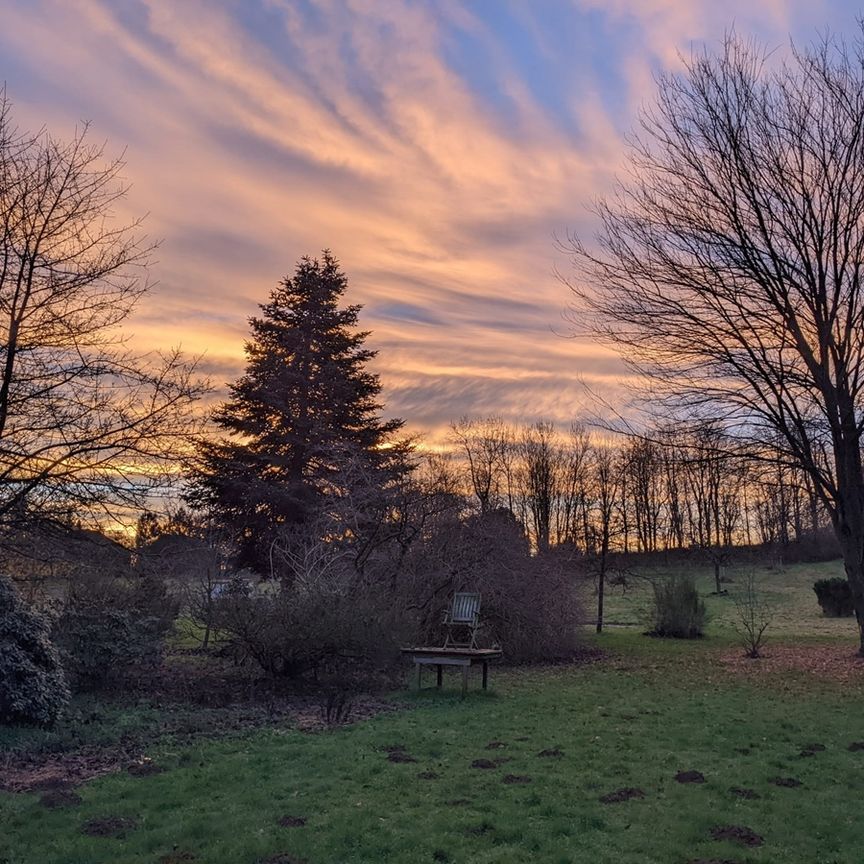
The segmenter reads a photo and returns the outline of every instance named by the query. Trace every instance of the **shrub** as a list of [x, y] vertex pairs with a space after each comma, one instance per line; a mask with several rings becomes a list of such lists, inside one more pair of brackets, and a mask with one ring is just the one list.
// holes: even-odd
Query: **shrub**
[[443, 644], [442, 617], [456, 591], [476, 591], [482, 594], [481, 619], [481, 645], [500, 643], [509, 663], [548, 662], [572, 659], [579, 649], [578, 625], [582, 617], [572, 559], [561, 554], [532, 555], [523, 528], [508, 510], [499, 510], [439, 526], [436, 532], [413, 550], [413, 554], [405, 563], [413, 572], [413, 584], [403, 589], [411, 598], [410, 605], [423, 611], [415, 633], [416, 644]]
[[398, 657], [400, 622], [393, 603], [388, 604], [373, 588], [355, 582], [351, 585], [320, 583], [301, 587], [289, 584], [269, 586], [272, 590], [249, 595], [238, 593], [227, 594], [216, 602], [215, 624], [230, 644], [231, 652], [238, 661], [253, 660], [270, 676], [295, 678], [311, 673], [317, 677], [322, 674], [329, 675], [353, 666], [369, 671], [387, 666]]
[[826, 617], [845, 617], [854, 615], [854, 608], [852, 594], [848, 581], [842, 577], [831, 578], [819, 580], [814, 583], [813, 588], [820, 606]]
[[751, 659], [758, 659], [765, 640], [765, 635], [774, 618], [774, 606], [763, 593], [759, 591], [754, 572], [750, 571], [746, 576], [744, 585], [733, 594], [736, 612], [735, 628], [745, 652], [745, 656]]
[[0, 577], [0, 723], [30, 723], [49, 726], [56, 719], [69, 700], [69, 691], [58, 653], [49, 638], [50, 626], [46, 618], [28, 607], [20, 598], [9, 580]]
[[127, 580], [115, 577], [85, 579], [75, 584], [55, 624], [54, 638], [75, 688], [79, 690], [96, 690], [122, 680], [134, 669], [156, 664], [160, 660], [165, 637], [176, 614], [176, 607], [168, 597], [163, 583], [153, 578]]
[[652, 610], [652, 628], [648, 633], [655, 636], [673, 638], [700, 638], [703, 634], [706, 618], [706, 608], [697, 591], [693, 578], [686, 575], [675, 574], [654, 583], [654, 600]]

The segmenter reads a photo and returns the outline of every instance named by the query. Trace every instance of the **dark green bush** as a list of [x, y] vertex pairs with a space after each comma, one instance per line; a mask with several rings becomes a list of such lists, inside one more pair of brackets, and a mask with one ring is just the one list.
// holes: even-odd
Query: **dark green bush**
[[652, 610], [652, 627], [649, 633], [655, 636], [671, 638], [698, 638], [703, 635], [706, 618], [706, 608], [698, 593], [693, 578], [689, 576], [676, 574], [654, 583], [654, 600]]
[[114, 576], [84, 580], [74, 586], [55, 624], [54, 640], [60, 650], [64, 665], [76, 690], [83, 691], [96, 690], [123, 680], [133, 671], [159, 662], [167, 633], [176, 615], [176, 606], [167, 595], [164, 584], [153, 578], [122, 579]]
[[50, 725], [69, 701], [69, 691], [58, 653], [49, 638], [50, 626], [46, 618], [28, 607], [19, 596], [8, 579], [0, 577], [0, 723], [31, 723], [39, 725]]
[[848, 581], [842, 577], [831, 578], [819, 580], [814, 583], [813, 588], [822, 611], [826, 617], [845, 617], [854, 615], [854, 610], [852, 594]]

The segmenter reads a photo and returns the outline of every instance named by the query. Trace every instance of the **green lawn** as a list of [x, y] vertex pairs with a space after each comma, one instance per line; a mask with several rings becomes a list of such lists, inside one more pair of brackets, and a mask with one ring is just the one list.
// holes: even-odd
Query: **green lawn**
[[[497, 672], [492, 694], [474, 693], [462, 703], [451, 692], [402, 695], [408, 709], [333, 732], [305, 734], [284, 726], [233, 738], [154, 748], [150, 754], [165, 772], [142, 778], [119, 773], [89, 782], [78, 789], [83, 802], [69, 808], [46, 810], [36, 793], [0, 796], [0, 859], [8, 864], [153, 864], [160, 861], [212, 864], [376, 862], [563, 862], [627, 862], [675, 864], [701, 858], [745, 862], [860, 863], [864, 829], [859, 803], [864, 792], [864, 752], [850, 752], [849, 743], [864, 739], [864, 690], [829, 682], [779, 674], [737, 678], [716, 660], [730, 646], [727, 638], [673, 644], [618, 631], [600, 639], [613, 658], [587, 667]], [[749, 848], [709, 838], [712, 827], [742, 825], [763, 836], [764, 846]], [[118, 817], [135, 820], [123, 839], [81, 834], [86, 821]], [[625, 787], [641, 789], [645, 798], [604, 805], [599, 797]], [[704, 773], [704, 784], [678, 784], [675, 773], [692, 769]], [[389, 761], [387, 748], [401, 747], [415, 762]], [[803, 785], [789, 789], [772, 784], [773, 777], [795, 777]], [[470, 767], [476, 759], [508, 760], [490, 768]], [[731, 787], [752, 789], [759, 798], [736, 798]], [[281, 827], [284, 815], [306, 820], [303, 826]], [[810, 757], [799, 754], [810, 743], [826, 747]], [[544, 750], [560, 750], [559, 757], [537, 755]]]
[[[698, 589], [704, 595], [709, 617], [709, 633], [731, 632], [736, 617], [734, 596], [742, 587], [749, 571], [753, 574], [757, 587], [768, 599], [775, 611], [770, 633], [785, 637], [813, 636], [854, 639], [856, 632], [854, 618], [832, 619], [823, 617], [812, 588], [814, 582], [818, 579], [844, 575], [840, 560], [821, 563], [794, 564], [783, 567], [768, 567], [764, 565], [733, 565], [726, 569], [728, 580], [723, 586], [729, 593], [718, 597], [714, 593], [713, 569], [705, 565], [687, 568], [695, 576]], [[629, 578], [626, 590], [618, 586], [610, 586], [606, 598], [606, 618], [611, 623], [645, 624], [652, 595], [650, 579], [661, 578], [681, 566], [638, 568], [634, 578]]]

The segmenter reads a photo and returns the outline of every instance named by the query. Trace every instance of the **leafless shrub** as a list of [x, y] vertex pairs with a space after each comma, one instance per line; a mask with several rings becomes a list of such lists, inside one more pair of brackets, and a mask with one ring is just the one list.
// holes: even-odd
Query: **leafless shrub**
[[765, 640], [765, 634], [772, 622], [775, 614], [774, 606], [758, 588], [757, 581], [753, 570], [747, 573], [742, 587], [733, 594], [736, 613], [735, 628], [747, 657], [753, 659], [758, 659]]

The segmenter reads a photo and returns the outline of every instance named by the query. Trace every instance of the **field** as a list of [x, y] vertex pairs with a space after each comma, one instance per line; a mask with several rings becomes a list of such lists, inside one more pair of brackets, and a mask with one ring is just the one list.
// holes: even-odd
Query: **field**
[[[837, 563], [760, 572], [760, 584], [777, 599], [778, 622], [764, 660], [744, 661], [735, 642], [730, 598], [707, 597], [713, 615], [708, 638], [693, 643], [648, 639], [635, 627], [615, 627], [590, 642], [604, 649], [604, 658], [581, 666], [493, 671], [491, 692], [459, 700], [454, 679], [444, 691], [398, 692], [390, 698], [399, 709], [349, 726], [312, 733], [299, 731], [291, 721], [277, 721], [256, 730], [186, 737], [173, 734], [152, 739], [145, 770], [115, 772], [70, 789], [0, 794], [0, 860], [7, 864], [337, 864], [355, 862], [452, 862], [456, 864], [512, 864], [516, 862], [666, 864], [697, 862], [860, 864], [864, 832], [859, 805], [864, 788], [864, 665], [855, 658], [853, 624], [822, 619], [809, 588], [814, 578], [839, 572]], [[635, 616], [650, 588], [640, 583], [612, 592], [609, 618]], [[139, 704], [102, 720], [104, 734], [153, 721], [153, 710]], [[7, 749], [37, 746], [41, 734], [10, 731], [0, 741]], [[700, 585], [711, 591], [709, 574], [699, 573]]]

